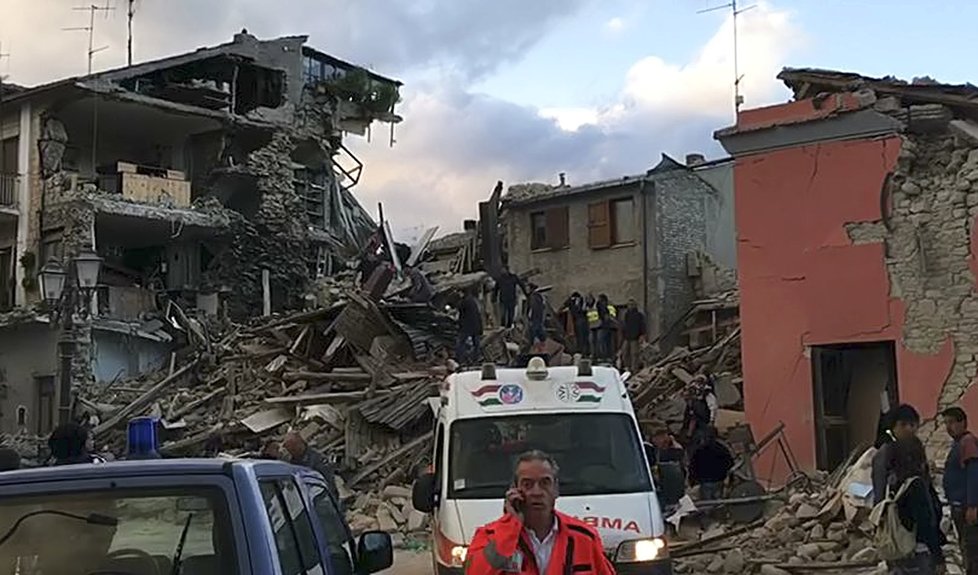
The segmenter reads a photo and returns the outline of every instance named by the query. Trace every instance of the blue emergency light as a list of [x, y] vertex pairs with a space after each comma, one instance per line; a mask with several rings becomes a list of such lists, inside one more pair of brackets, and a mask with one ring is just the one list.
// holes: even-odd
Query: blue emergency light
[[130, 420], [128, 424], [128, 459], [156, 459], [161, 457], [158, 451], [158, 445], [157, 426], [156, 419], [151, 417], [138, 417]]

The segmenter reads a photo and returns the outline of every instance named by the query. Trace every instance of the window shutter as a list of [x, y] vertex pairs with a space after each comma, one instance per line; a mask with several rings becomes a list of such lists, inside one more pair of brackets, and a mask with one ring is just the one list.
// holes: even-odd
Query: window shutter
[[547, 242], [550, 249], [560, 249], [569, 246], [568, 213], [568, 207], [564, 206], [548, 209], [546, 213]]
[[612, 242], [612, 233], [609, 209], [609, 201], [590, 204], [588, 208], [588, 229], [589, 247], [593, 249], [600, 249], [610, 247]]

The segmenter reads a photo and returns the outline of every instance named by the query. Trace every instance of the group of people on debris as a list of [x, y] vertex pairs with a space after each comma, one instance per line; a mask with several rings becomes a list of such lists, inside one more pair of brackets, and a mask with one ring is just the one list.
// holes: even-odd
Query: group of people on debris
[[675, 437], [665, 424], [653, 425], [646, 433], [645, 452], [654, 475], [659, 475], [662, 466], [671, 464], [679, 467], [690, 486], [699, 486], [700, 500], [716, 500], [723, 496], [723, 487], [735, 465], [735, 459], [729, 448], [720, 441], [716, 426], [717, 403], [714, 379], [710, 372], [695, 377], [685, 391], [686, 409], [679, 438]]
[[624, 311], [620, 315], [618, 309], [611, 304], [606, 294], [582, 296], [579, 292], [573, 292], [561, 309], [567, 313], [573, 326], [573, 333], [578, 352], [585, 356], [611, 363], [620, 357], [622, 368], [637, 372], [641, 365], [641, 345], [646, 339], [647, 333], [645, 316], [634, 299], [630, 299]]
[[[872, 462], [873, 505], [888, 504], [895, 505], [903, 528], [914, 535], [916, 546], [905, 556], [888, 561], [889, 572], [896, 575], [925, 574], [941, 574], [945, 572], [945, 557], [942, 546], [949, 542], [941, 527], [943, 505], [938, 495], [924, 444], [916, 435], [922, 418], [913, 406], [902, 403], [885, 416], [885, 430], [879, 440]], [[943, 489], [960, 549], [966, 575], [978, 575], [978, 439], [969, 431], [967, 414], [959, 407], [949, 407], [941, 413], [945, 430], [953, 440], [943, 468]]]

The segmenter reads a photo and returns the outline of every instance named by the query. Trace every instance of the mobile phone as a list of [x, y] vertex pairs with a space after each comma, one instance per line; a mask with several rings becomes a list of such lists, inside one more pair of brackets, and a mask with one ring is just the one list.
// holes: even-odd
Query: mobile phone
[[[522, 514], [524, 511], [525, 502], [521, 494], [520, 498], [516, 499], [517, 500], [511, 502], [513, 508], [517, 513]], [[515, 489], [518, 489], [515, 483], [511, 487]]]

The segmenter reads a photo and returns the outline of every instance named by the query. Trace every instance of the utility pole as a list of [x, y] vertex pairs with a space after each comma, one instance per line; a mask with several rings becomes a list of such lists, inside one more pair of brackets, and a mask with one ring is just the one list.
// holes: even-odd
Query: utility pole
[[127, 65], [131, 67], [133, 63], [133, 24], [135, 0], [128, 0], [128, 11], [127, 15], [128, 19], [128, 28], [127, 51]]
[[745, 8], [738, 8], [737, 0], [731, 0], [730, 3], [699, 11], [698, 13], [705, 13], [728, 8], [731, 9], [733, 33], [733, 57], [734, 79], [734, 104], [735, 118], [739, 118], [739, 113], [740, 107], [743, 103], [743, 97], [740, 92], [740, 83], [743, 77], [739, 71], [739, 51], [737, 17], [741, 14], [758, 6], [752, 5]]
[[74, 7], [73, 10], [78, 11], [90, 11], [90, 24], [86, 27], [75, 27], [63, 28], [64, 31], [85, 31], [89, 33], [88, 61], [87, 74], [91, 75], [93, 67], [93, 59], [95, 54], [108, 48], [108, 46], [94, 48], [95, 16], [97, 12], [106, 12], [106, 14], [114, 9], [114, 7], [108, 6], [108, 0], [106, 6], [98, 6], [94, 4], [87, 7]]

